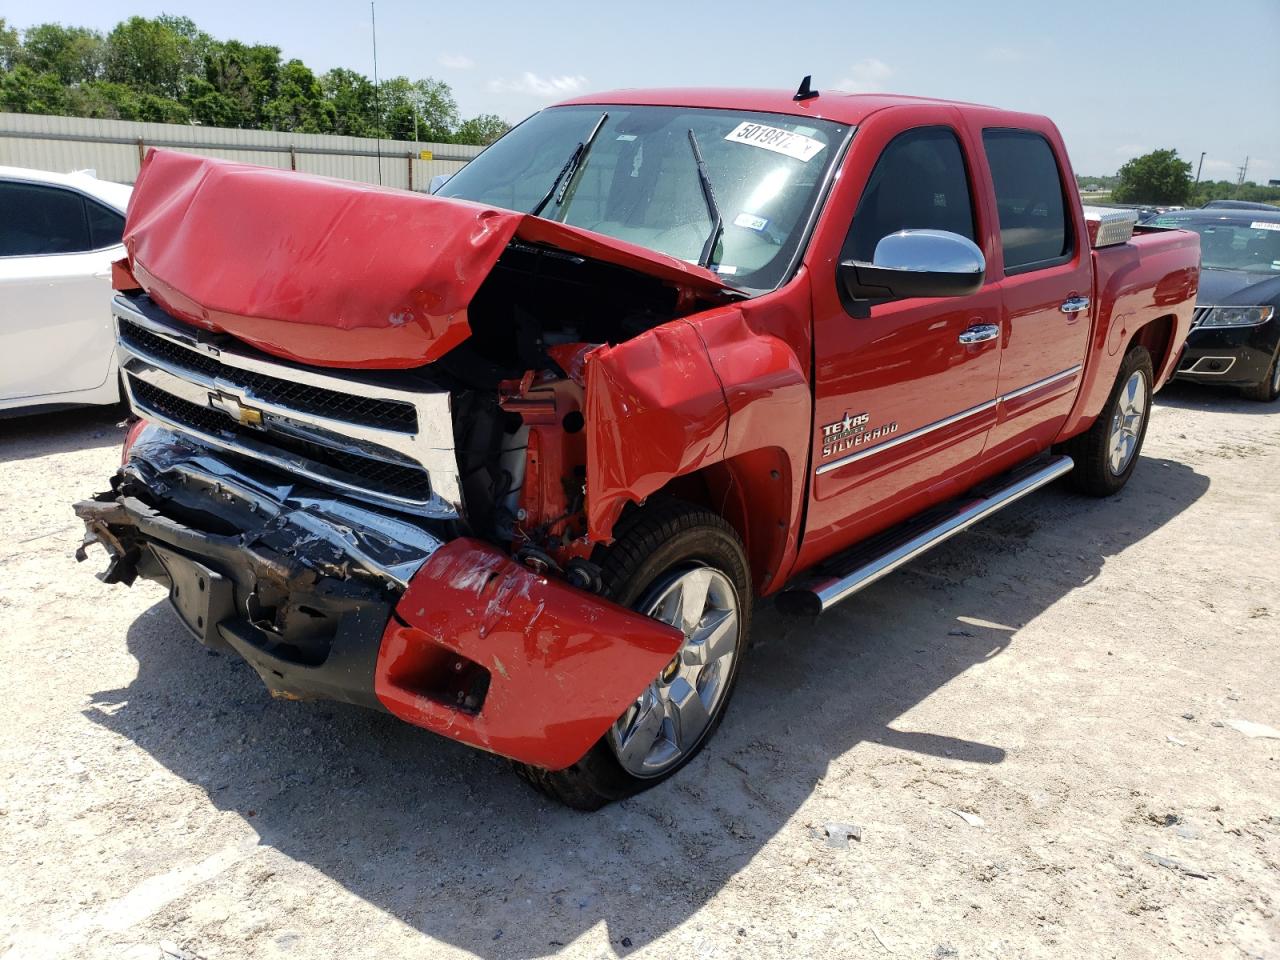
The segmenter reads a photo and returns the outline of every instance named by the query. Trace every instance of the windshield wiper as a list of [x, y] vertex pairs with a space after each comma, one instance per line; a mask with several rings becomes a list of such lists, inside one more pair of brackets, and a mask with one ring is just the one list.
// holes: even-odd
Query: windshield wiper
[[712, 229], [703, 247], [698, 261], [698, 265], [709, 269], [715, 248], [723, 232], [723, 221], [708, 172], [694, 132], [691, 127], [688, 131], [688, 137], [694, 157], [707, 210], [712, 222]]
[[608, 117], [608, 112], [602, 114], [586, 140], [578, 143], [571, 155], [559, 172], [548, 190], [535, 207], [530, 210], [530, 215], [538, 216], [553, 197], [563, 181], [563, 185], [557, 198], [557, 205], [562, 204], [574, 177], [584, 161], [593, 143]]

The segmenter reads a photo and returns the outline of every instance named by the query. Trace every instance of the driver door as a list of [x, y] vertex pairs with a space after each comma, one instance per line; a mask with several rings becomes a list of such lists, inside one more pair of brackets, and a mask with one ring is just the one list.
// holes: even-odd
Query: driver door
[[[832, 554], [967, 488], [995, 419], [1000, 355], [1000, 289], [988, 283], [972, 296], [852, 303], [842, 294], [833, 263], [814, 277], [815, 418], [812, 457], [813, 475], [802, 565]], [[871, 262], [878, 240], [901, 229], [938, 228], [972, 239], [980, 236], [964, 143], [951, 125], [931, 125], [900, 131], [884, 145], [863, 189], [839, 258]], [[871, 130], [858, 132], [865, 150]]]

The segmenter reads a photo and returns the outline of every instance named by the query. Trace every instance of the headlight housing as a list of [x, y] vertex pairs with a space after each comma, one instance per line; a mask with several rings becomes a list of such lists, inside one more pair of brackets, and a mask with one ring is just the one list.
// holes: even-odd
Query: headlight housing
[[1202, 327], [1239, 327], [1260, 325], [1269, 321], [1275, 313], [1274, 306], [1216, 306], [1208, 309], [1198, 325]]

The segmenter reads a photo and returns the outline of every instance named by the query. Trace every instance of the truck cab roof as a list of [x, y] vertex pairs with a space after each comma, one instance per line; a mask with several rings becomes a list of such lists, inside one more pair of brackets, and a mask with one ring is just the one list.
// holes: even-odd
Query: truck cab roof
[[[651, 88], [647, 89], [625, 89], [589, 94], [564, 101], [557, 105], [622, 104], [629, 105], [653, 105], [727, 109], [812, 117], [855, 126], [874, 113], [891, 108], [930, 106], [951, 106], [961, 109], [997, 113], [1013, 118], [1033, 116], [967, 102], [885, 93], [847, 93], [839, 91], [820, 91], [808, 99], [796, 100], [794, 91], [776, 89], [712, 88]], [[1045, 119], [1034, 114], [1038, 121]]]

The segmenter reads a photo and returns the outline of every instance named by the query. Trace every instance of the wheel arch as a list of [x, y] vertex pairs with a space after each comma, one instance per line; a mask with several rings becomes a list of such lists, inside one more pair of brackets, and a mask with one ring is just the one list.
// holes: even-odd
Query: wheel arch
[[764, 595], [776, 590], [784, 580], [796, 551], [800, 519], [795, 509], [795, 485], [803, 480], [794, 476], [789, 453], [781, 447], [769, 446], [742, 453], [672, 479], [652, 496], [680, 499], [704, 508], [724, 519], [741, 538], [747, 555], [752, 586], [757, 594]]
[[1151, 357], [1155, 380], [1153, 391], [1159, 389], [1172, 374], [1171, 363], [1171, 356], [1177, 319], [1173, 314], [1166, 314], [1155, 318], [1134, 331], [1123, 352], [1125, 354], [1135, 346], [1140, 345], [1146, 348]]

